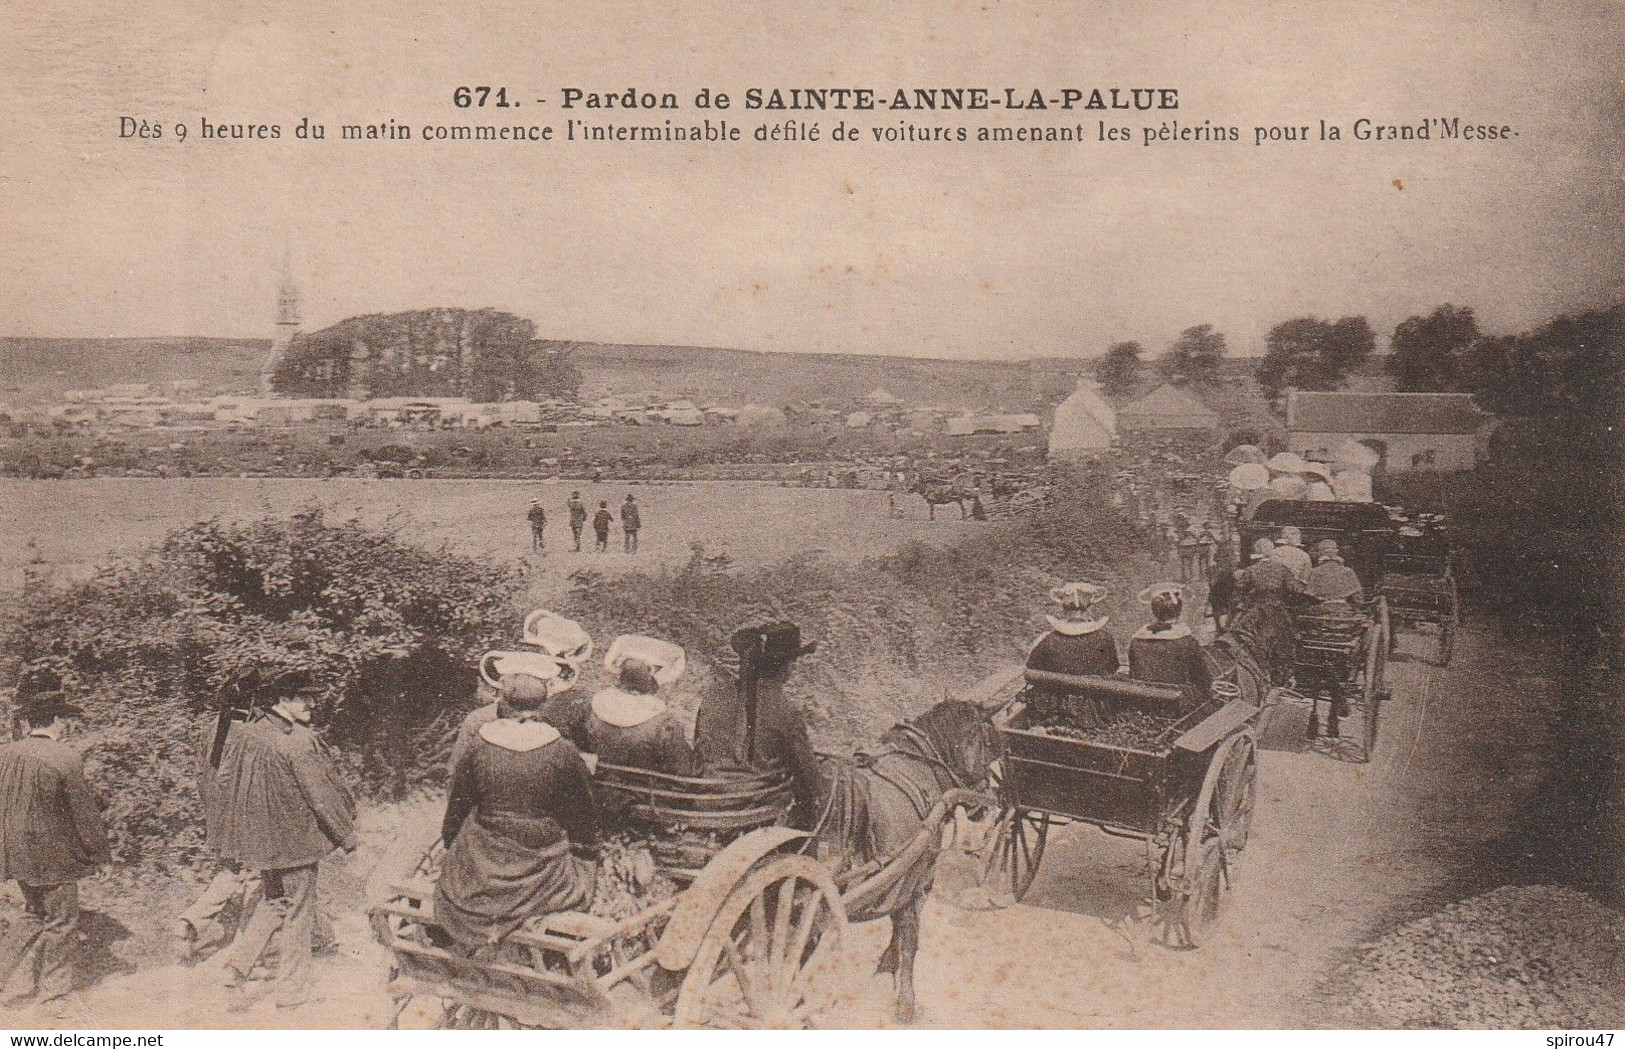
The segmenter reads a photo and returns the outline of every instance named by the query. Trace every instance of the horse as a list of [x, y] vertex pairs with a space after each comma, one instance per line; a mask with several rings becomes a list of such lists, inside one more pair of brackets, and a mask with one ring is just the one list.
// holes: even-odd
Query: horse
[[922, 496], [927, 503], [929, 519], [934, 520], [935, 505], [955, 504], [960, 508], [962, 521], [967, 518], [966, 502], [972, 498], [973, 492], [953, 482], [920, 480], [912, 490]]
[[[868, 877], [858, 899], [849, 893], [842, 896], [851, 921], [891, 918], [891, 937], [874, 971], [893, 975], [896, 1015], [901, 1022], [912, 1023], [917, 1013], [914, 976], [924, 898], [933, 885], [941, 826], [927, 823], [933, 809], [949, 790], [984, 788], [991, 764], [1000, 756], [1001, 738], [991, 723], [991, 712], [967, 701], [945, 700], [915, 719], [894, 726], [881, 736], [879, 750], [849, 759], [827, 759], [820, 768], [819, 816], [814, 835], [820, 857], [833, 865], [843, 889]], [[886, 877], [871, 877], [883, 867]]]
[[1213, 680], [1232, 683], [1240, 689], [1240, 698], [1257, 706], [1265, 705], [1274, 689], [1289, 682], [1292, 671], [1293, 630], [1290, 617], [1278, 604], [1263, 603], [1246, 606], [1231, 616], [1225, 628], [1203, 652]]

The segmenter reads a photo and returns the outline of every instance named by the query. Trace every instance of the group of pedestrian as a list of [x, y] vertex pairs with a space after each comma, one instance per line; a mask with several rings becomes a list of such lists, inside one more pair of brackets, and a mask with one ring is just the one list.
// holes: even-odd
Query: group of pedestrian
[[[623, 552], [630, 554], [638, 553], [638, 539], [641, 528], [641, 511], [633, 494], [628, 493], [621, 505], [619, 513], [623, 537]], [[573, 552], [581, 552], [584, 531], [589, 521], [588, 508], [579, 491], [573, 491], [565, 505], [573, 541]], [[601, 500], [595, 513], [589, 515], [595, 539], [595, 553], [607, 553], [615, 514], [610, 508], [607, 500]], [[531, 533], [533, 552], [546, 550], [545, 535], [548, 514], [539, 499], [531, 499], [526, 515]]]
[[[354, 850], [355, 803], [330, 753], [310, 726], [318, 691], [309, 679], [291, 674], [267, 686], [261, 706], [207, 717], [199, 729], [199, 784], [207, 842], [226, 867], [180, 923], [190, 939], [218, 916], [232, 894], [246, 896], [235, 940], [221, 970], [224, 984], [235, 991], [234, 1005], [247, 1006], [258, 996], [248, 986], [257, 969], [274, 961], [276, 1005], [291, 1009], [304, 1005], [315, 993], [311, 945], [318, 922], [317, 865], [335, 849]], [[0, 981], [8, 1006], [35, 998], [46, 1013], [60, 1017], [69, 1011], [75, 990], [79, 911], [77, 881], [112, 860], [99, 806], [86, 781], [80, 754], [66, 743], [81, 708], [70, 702], [58, 678], [37, 676], [20, 683], [16, 702], [24, 737], [0, 748], [0, 878], [18, 881], [26, 909], [0, 942]]]

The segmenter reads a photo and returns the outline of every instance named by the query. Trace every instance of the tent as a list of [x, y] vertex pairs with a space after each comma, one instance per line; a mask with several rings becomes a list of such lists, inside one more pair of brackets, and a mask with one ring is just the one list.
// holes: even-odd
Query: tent
[[1125, 406], [1117, 415], [1123, 430], [1216, 429], [1220, 426], [1219, 416], [1189, 392], [1165, 383], [1137, 400]]
[[1085, 380], [1078, 389], [1056, 408], [1049, 439], [1049, 455], [1060, 457], [1085, 455], [1108, 450], [1113, 442], [1116, 431], [1115, 413], [1098, 393], [1098, 384]]

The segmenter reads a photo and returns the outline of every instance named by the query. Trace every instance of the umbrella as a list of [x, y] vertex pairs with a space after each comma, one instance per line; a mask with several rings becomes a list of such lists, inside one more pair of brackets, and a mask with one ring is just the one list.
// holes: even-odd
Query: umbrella
[[1248, 463], [1235, 466], [1228, 475], [1230, 485], [1242, 491], [1253, 491], [1264, 487], [1269, 484], [1270, 477], [1268, 468], [1258, 463]]
[[1333, 452], [1332, 458], [1338, 461], [1364, 466], [1368, 470], [1378, 464], [1381, 459], [1380, 455], [1368, 446], [1357, 441], [1351, 439], [1343, 442]]
[[1273, 472], [1293, 474], [1302, 472], [1305, 465], [1304, 461], [1297, 453], [1289, 452], [1281, 452], [1271, 457], [1265, 465]]
[[1265, 463], [1266, 459], [1264, 452], [1255, 445], [1243, 443], [1232, 449], [1225, 455], [1223, 462], [1230, 465], [1239, 465]]
[[1295, 501], [1300, 501], [1306, 498], [1308, 490], [1308, 486], [1301, 476], [1294, 474], [1282, 474], [1272, 479], [1269, 484], [1270, 492], [1277, 498]]

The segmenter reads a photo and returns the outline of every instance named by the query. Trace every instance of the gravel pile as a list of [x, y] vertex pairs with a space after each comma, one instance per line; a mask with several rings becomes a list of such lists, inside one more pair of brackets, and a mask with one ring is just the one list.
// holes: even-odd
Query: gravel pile
[[1398, 928], [1375, 943], [1357, 968], [1354, 982], [1357, 1002], [1370, 1010], [1384, 1027], [1551, 1029], [1625, 1026], [1625, 914], [1604, 906], [1582, 892], [1559, 886], [1505, 887], [1458, 903]]

